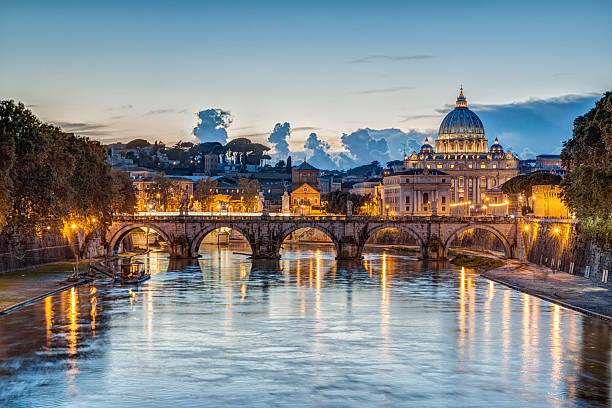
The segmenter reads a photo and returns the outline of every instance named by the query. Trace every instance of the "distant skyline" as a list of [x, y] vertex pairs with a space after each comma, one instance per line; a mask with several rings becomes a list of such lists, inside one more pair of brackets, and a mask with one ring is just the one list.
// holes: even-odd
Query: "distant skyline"
[[[213, 108], [228, 113], [227, 138], [246, 137], [265, 144], [278, 123], [277, 131], [285, 131], [284, 123], [289, 123], [290, 135], [274, 133], [282, 151], [285, 141], [295, 158], [313, 155], [319, 161], [333, 160], [336, 165], [367, 162], [379, 156], [395, 160], [436, 133], [440, 122], [453, 105], [462, 84], [471, 109], [481, 117], [489, 141], [499, 136], [500, 142], [525, 158], [542, 153], [556, 153], [571, 134], [573, 119], [592, 108], [603, 92], [612, 88], [612, 1], [562, 2], [436, 2], [312, 2], [301, 4], [282, 2], [112, 2], [88, 3], [53, 1], [3, 4], [0, 16], [0, 98], [21, 101], [43, 120], [105, 143], [142, 138], [170, 143], [196, 140], [192, 132], [199, 124], [198, 113]], [[369, 139], [377, 143], [374, 150], [361, 149]]]

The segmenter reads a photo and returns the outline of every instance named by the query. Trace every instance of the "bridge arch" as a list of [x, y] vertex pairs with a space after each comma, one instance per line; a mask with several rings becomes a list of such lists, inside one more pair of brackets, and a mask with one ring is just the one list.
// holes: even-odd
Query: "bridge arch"
[[201, 229], [191, 241], [189, 248], [189, 253], [190, 257], [194, 258], [198, 258], [199, 254], [199, 250], [202, 242], [207, 235], [216, 230], [220, 228], [228, 228], [236, 231], [242, 235], [249, 244], [252, 253], [254, 253], [253, 248], [253, 243], [247, 231], [246, 231], [241, 228], [229, 223], [219, 223], [221, 224], [208, 225]]
[[415, 239], [419, 248], [419, 253], [422, 255], [423, 248], [425, 244], [422, 237], [418, 234], [415, 230], [408, 226], [399, 224], [386, 224], [378, 225], [367, 230], [361, 241], [359, 245], [359, 253], [362, 253], [366, 244], [369, 239], [373, 237], [376, 233], [385, 229], [395, 229], [404, 232], [408, 233], [411, 237]]
[[339, 241], [333, 232], [321, 225], [313, 224], [304, 225], [300, 224], [293, 224], [288, 227], [282, 230], [276, 247], [276, 254], [280, 257], [280, 250], [282, 245], [287, 238], [290, 234], [301, 229], [314, 229], [323, 232], [331, 241], [334, 245], [335, 250], [337, 256], [340, 252], [340, 243]]
[[495, 228], [488, 225], [482, 224], [468, 224], [458, 228], [450, 234], [444, 243], [444, 256], [446, 257], [448, 254], [448, 249], [454, 238], [458, 237], [462, 232], [473, 229], [478, 229], [487, 231], [494, 235], [501, 243], [504, 249], [505, 254], [505, 258], [512, 258], [513, 256], [512, 246], [504, 234]]
[[108, 242], [108, 253], [112, 255], [116, 254], [119, 248], [119, 245], [126, 236], [132, 231], [138, 228], [148, 228], [155, 231], [157, 233], [162, 237], [162, 239], [170, 245], [172, 241], [171, 237], [160, 227], [154, 224], [146, 223], [133, 223], [125, 225], [113, 234]]

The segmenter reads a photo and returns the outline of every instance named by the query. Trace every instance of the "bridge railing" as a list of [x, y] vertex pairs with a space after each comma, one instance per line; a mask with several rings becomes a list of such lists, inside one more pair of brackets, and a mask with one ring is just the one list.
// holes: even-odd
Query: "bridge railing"
[[259, 214], [247, 215], [249, 214], [214, 214], [210, 215], [200, 214], [191, 214], [185, 215], [162, 213], [137, 213], [135, 214], [118, 214], [113, 216], [113, 220], [126, 222], [140, 222], [147, 221], [168, 222], [249, 222], [257, 221], [274, 222], [304, 222], [311, 223], [335, 221], [376, 222], [426, 223], [431, 222], [456, 223], [511, 223], [515, 222], [515, 218], [504, 216], [483, 216], [479, 217], [469, 216], [379, 216], [357, 215], [348, 217], [344, 215], [307, 215], [277, 214], [268, 216]]

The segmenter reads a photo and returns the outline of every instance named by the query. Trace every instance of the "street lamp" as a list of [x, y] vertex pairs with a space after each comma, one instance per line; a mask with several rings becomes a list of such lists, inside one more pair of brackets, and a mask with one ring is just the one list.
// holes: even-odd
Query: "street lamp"
[[390, 216], [389, 215], [389, 206], [388, 204], [385, 206], [386, 210], [386, 217]]

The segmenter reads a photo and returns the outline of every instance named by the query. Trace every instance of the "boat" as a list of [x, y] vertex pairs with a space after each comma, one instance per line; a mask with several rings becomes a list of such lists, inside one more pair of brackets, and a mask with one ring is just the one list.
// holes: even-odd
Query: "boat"
[[101, 274], [113, 280], [113, 282], [123, 284], [137, 284], [148, 280], [152, 276], [144, 270], [144, 263], [139, 261], [132, 261], [130, 257], [123, 257], [114, 261], [115, 265], [111, 266], [107, 263], [99, 262], [90, 264], [90, 276]]

